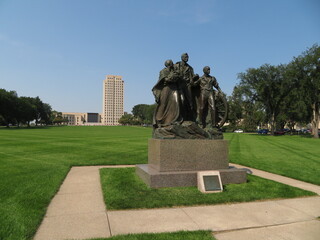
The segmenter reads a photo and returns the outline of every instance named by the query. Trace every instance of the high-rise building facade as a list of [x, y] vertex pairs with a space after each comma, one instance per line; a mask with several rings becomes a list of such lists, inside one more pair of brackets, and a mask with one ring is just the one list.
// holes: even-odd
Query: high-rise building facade
[[103, 103], [102, 120], [102, 124], [105, 125], [119, 125], [118, 121], [124, 113], [124, 81], [123, 81], [121, 76], [111, 75], [107, 75], [105, 80], [103, 82]]

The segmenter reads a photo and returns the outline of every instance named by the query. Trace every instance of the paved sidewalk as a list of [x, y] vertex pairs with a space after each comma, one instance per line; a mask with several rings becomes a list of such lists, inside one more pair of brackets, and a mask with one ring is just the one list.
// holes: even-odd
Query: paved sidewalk
[[[184, 230], [200, 230], [223, 231], [230, 231], [242, 229], [281, 225], [315, 220], [316, 217], [320, 216], [320, 197], [311, 197], [309, 198], [304, 198], [285, 200], [244, 203], [224, 205], [220, 205], [161, 209], [114, 211], [109, 211], [108, 213], [112, 235], [147, 232], [164, 232]], [[320, 233], [320, 221], [316, 221], [318, 224], [318, 237]], [[309, 233], [305, 232], [306, 236]], [[302, 238], [295, 238], [300, 240]]]
[[[34, 239], [41, 240], [84, 239], [103, 237], [109, 237], [113, 235], [133, 233], [160, 232], [167, 232], [183, 230], [210, 230], [218, 233], [214, 235], [218, 240], [239, 239], [277, 239], [285, 240], [318, 239], [320, 232], [320, 221], [315, 219], [320, 216], [320, 196], [312, 197], [281, 200], [207, 206], [186, 207], [162, 209], [154, 209], [115, 211], [106, 211], [101, 189], [99, 173], [99, 168], [108, 167], [133, 167], [129, 165], [124, 166], [103, 166], [73, 167], [70, 171], [57, 194], [51, 202], [41, 225]], [[277, 181], [284, 181], [281, 176], [266, 173], [262, 171], [252, 169], [254, 174], [265, 174], [265, 178], [281, 177]], [[298, 181], [302, 189], [305, 185], [309, 189], [310, 185], [319, 193], [320, 187], [310, 184], [306, 185], [302, 182]], [[296, 184], [297, 180], [285, 178], [286, 184]]]
[[233, 166], [237, 168], [244, 168], [248, 170], [254, 175], [264, 178], [272, 180], [279, 182], [295, 187], [314, 192], [320, 195], [320, 186], [308, 183], [294, 179], [275, 174], [260, 170], [244, 166], [236, 164], [230, 163], [230, 166]]
[[[102, 166], [88, 166], [84, 167], [73, 167], [68, 174], [55, 197], [52, 200], [49, 206], [46, 214], [33, 240], [52, 240], [75, 239], [82, 239], [102, 237], [110, 237], [110, 231], [108, 218], [101, 188], [99, 170]], [[111, 168], [116, 167], [132, 167], [132, 165], [120, 165], [116, 166], [107, 166]]]
[[262, 240], [260, 239], [267, 240], [315, 240], [319, 239], [319, 235], [320, 223], [318, 220], [314, 220], [310, 221], [300, 222], [282, 225], [267, 227], [256, 228], [234, 231], [223, 233], [215, 234], [215, 238], [219, 240]]

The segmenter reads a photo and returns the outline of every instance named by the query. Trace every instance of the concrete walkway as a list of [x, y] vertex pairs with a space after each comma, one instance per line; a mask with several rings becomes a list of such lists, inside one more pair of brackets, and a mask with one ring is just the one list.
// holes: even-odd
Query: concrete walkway
[[308, 183], [290, 178], [271, 173], [256, 169], [240, 165], [231, 163], [230, 166], [233, 166], [237, 168], [242, 168], [247, 169], [248, 173], [250, 173], [257, 176], [275, 181], [295, 187], [303, 189], [317, 193], [319, 196], [320, 194], [320, 186]]
[[[49, 206], [46, 214], [33, 240], [53, 240], [76, 239], [85, 239], [101, 237], [110, 237], [111, 235], [108, 218], [101, 188], [99, 170], [102, 166], [88, 166], [84, 167], [73, 167], [68, 174], [55, 197], [52, 200]], [[132, 165], [122, 165], [120, 166], [106, 166], [109, 167], [132, 167]]]
[[[155, 232], [167, 232], [183, 230], [212, 230], [217, 240], [246, 239], [264, 239], [283, 240], [318, 239], [320, 234], [320, 221], [316, 219], [320, 214], [320, 196], [304, 198], [221, 205], [154, 209], [115, 211], [106, 211], [101, 189], [99, 173], [99, 168], [108, 167], [133, 167], [129, 166], [105, 166], [73, 167], [67, 176], [59, 191], [51, 202], [41, 225], [34, 239], [39, 240], [87, 239], [101, 237], [108, 237], [120, 234]], [[320, 187], [314, 185], [253, 169], [249, 169], [256, 175], [295, 186], [320, 193]]]

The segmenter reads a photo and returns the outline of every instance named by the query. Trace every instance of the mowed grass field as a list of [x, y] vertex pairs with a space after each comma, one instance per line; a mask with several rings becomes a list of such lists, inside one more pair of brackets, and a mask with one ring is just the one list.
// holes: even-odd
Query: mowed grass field
[[[13, 129], [0, 128], [0, 239], [21, 240], [32, 238], [46, 211], [47, 206], [66, 176], [71, 166], [110, 164], [135, 164], [147, 162], [147, 139], [151, 137], [151, 129], [138, 127], [49, 127], [47, 128]], [[320, 140], [292, 136], [281, 136], [277, 137], [240, 134], [225, 134], [225, 139], [230, 140], [230, 160], [233, 162], [270, 171], [316, 184], [320, 184], [318, 172], [320, 168]]]
[[229, 140], [229, 158], [230, 162], [239, 164], [259, 169], [300, 180], [315, 184], [320, 185], [320, 139], [308, 138], [296, 135], [292, 136], [288, 135], [280, 136], [261, 135], [255, 134], [231, 133], [233, 134], [225, 134], [225, 139]]
[[111, 210], [134, 209], [173, 207], [201, 205], [210, 205], [232, 203], [246, 202], [271, 199], [283, 199], [307, 196], [313, 196], [317, 194], [277, 182], [250, 175], [247, 176], [247, 182], [240, 184], [230, 184], [223, 186], [223, 192], [212, 194], [204, 194], [199, 191], [196, 186], [190, 187], [182, 187], [160, 188], [156, 189], [148, 187], [135, 173], [135, 168], [102, 168], [100, 172], [103, 194], [107, 209]]
[[47, 206], [66, 176], [71, 166], [79, 165], [126, 164], [147, 163], [147, 140], [151, 133], [151, 129], [134, 127], [51, 127], [50, 128], [12, 129], [0, 128], [0, 239], [20, 240], [32, 238], [46, 211]]

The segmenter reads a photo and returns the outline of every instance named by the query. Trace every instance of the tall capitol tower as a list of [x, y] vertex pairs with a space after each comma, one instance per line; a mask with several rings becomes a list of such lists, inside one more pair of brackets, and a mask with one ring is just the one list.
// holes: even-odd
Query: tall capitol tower
[[123, 81], [121, 76], [111, 75], [107, 75], [104, 81], [103, 82], [103, 103], [102, 120], [102, 124], [105, 125], [119, 125], [118, 120], [123, 116], [124, 112], [124, 81]]

